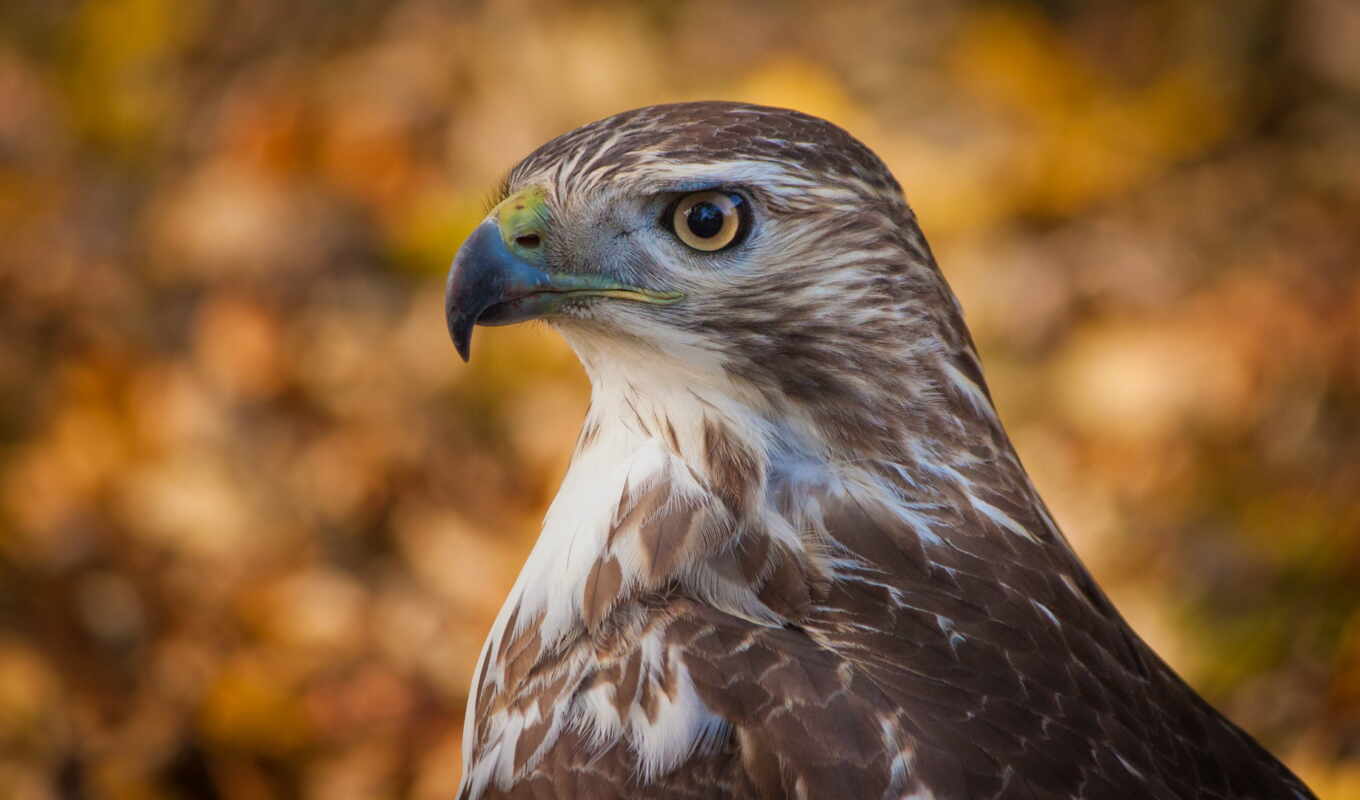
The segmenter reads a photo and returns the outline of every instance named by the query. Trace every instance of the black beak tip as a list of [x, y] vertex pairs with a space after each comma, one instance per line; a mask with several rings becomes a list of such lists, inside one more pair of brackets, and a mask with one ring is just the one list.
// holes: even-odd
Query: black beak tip
[[[460, 296], [453, 286], [452, 279], [445, 295], [445, 317], [448, 332], [457, 352], [465, 363], [469, 361], [471, 340], [478, 316], [481, 310], [475, 303], [470, 309], [465, 298]], [[455, 262], [454, 272], [450, 277], [457, 273], [457, 262]]]
[[459, 313], [451, 309], [446, 309], [446, 316], [449, 333], [458, 354], [465, 363], [469, 361], [471, 341], [475, 320], [467, 315]]

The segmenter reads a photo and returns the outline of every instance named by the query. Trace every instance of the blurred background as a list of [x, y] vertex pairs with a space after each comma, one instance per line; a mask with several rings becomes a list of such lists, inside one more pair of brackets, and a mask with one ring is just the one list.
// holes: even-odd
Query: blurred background
[[570, 351], [541, 325], [480, 331], [473, 364], [458, 364], [441, 316], [443, 271], [502, 173], [550, 136], [619, 110], [669, 100], [729, 98], [795, 107], [842, 123], [895, 169], [969, 315], [1003, 419], [1069, 537], [1139, 631], [1211, 700], [1274, 749], [1325, 798], [1360, 798], [1360, 5], [1350, 0], [945, 2], [647, 3], [118, 0], [21, 0], [0, 5], [0, 796], [8, 798], [451, 798], [458, 776], [462, 708], [478, 648], [555, 492], [585, 407], [587, 387]]

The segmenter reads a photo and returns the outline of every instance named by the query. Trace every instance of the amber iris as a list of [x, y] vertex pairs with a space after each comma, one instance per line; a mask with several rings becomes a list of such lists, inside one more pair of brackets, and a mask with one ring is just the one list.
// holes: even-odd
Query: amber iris
[[686, 245], [696, 250], [707, 252], [718, 251], [738, 241], [743, 232], [743, 220], [742, 205], [744, 201], [740, 195], [717, 191], [703, 191], [684, 196], [675, 207], [671, 223], [676, 236]]

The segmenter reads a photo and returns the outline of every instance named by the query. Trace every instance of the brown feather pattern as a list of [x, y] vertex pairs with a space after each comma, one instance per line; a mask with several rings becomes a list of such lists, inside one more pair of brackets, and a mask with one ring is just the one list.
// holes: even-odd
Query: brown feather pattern
[[[664, 451], [665, 463], [640, 484], [625, 476], [568, 626], [543, 628], [552, 609], [512, 606], [482, 664], [465, 773], [493, 764], [500, 746], [514, 752], [504, 769], [479, 782], [465, 777], [461, 797], [720, 798], [1114, 798], [1312, 797], [1288, 770], [1186, 686], [1126, 624], [1073, 553], [1035, 492], [995, 413], [970, 335], [894, 178], [868, 149], [831, 124], [791, 111], [722, 102], [644, 108], [586, 126], [544, 145], [511, 172], [507, 189], [547, 185], [559, 219], [588, 214], [588, 198], [645, 192], [658, 175], [736, 171], [770, 178], [742, 183], [771, 221], [749, 244], [754, 252], [778, 252], [780, 267], [732, 274], [716, 292], [670, 308], [635, 312], [713, 357], [746, 416], [697, 384], [684, 405], [649, 394], [647, 381], [610, 382], [611, 337], [665, 361], [665, 349], [599, 322], [588, 309], [559, 324], [591, 373], [597, 393], [578, 444], [578, 463], [621, 430]], [[642, 755], [662, 746], [646, 739], [684, 709], [699, 709], [711, 719], [671, 762], [648, 768]], [[582, 264], [580, 222], [548, 244], [563, 264]], [[664, 267], [638, 256], [627, 263], [634, 276], [659, 276]]]

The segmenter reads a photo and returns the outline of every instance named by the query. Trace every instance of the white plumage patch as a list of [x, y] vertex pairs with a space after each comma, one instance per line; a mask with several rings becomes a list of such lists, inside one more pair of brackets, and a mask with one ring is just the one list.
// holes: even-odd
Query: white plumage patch
[[[591, 363], [595, 389], [588, 426], [598, 425], [598, 434], [577, 454], [545, 518], [543, 528], [490, 633], [480, 660], [488, 660], [484, 679], [502, 690], [503, 671], [493, 655], [507, 639], [525, 634], [524, 625], [534, 624], [545, 652], [582, 623], [582, 600], [592, 568], [607, 556], [617, 559], [621, 569], [620, 591], [646, 581], [647, 559], [631, 528], [615, 526], [621, 498], [644, 496], [652, 486], [667, 486], [671, 503], [712, 501], [696, 466], [678, 457], [672, 442], [654, 433], [669, 425], [682, 448], [701, 453], [704, 418], [734, 404], [731, 395], [707, 400], [702, 382], [685, 380], [684, 372], [632, 371], [627, 357], [621, 357]], [[552, 711], [565, 719], [555, 720], [541, 751], [569, 724], [587, 735], [593, 748], [602, 751], [623, 740], [636, 752], [638, 776], [648, 779], [672, 769], [689, 755], [719, 741], [726, 733], [725, 723], [702, 704], [684, 665], [653, 636], [639, 642], [643, 685], [659, 698], [650, 712], [635, 701], [623, 716], [617, 712], [612, 685], [599, 685], [581, 693], [571, 705]], [[464, 780], [474, 798], [492, 781], [504, 788], [514, 780], [516, 746], [523, 730], [549, 711], [491, 716], [491, 745], [474, 754], [476, 701], [483, 687], [480, 683], [472, 687], [464, 737], [464, 763], [472, 765]], [[670, 695], [657, 684], [666, 673], [674, 676]], [[589, 673], [582, 667], [571, 680], [582, 680]], [[520, 773], [534, 766], [532, 758], [519, 766]], [[590, 353], [591, 342], [578, 348]]]
[[721, 738], [727, 731], [727, 724], [703, 704], [697, 696], [687, 668], [681, 663], [678, 653], [658, 653], [656, 660], [648, 660], [654, 664], [665, 658], [670, 661], [670, 669], [676, 670], [678, 691], [674, 697], [663, 697], [652, 720], [643, 708], [635, 704], [629, 714], [629, 741], [638, 753], [640, 774], [645, 781], [673, 769], [694, 752], [701, 751]]

